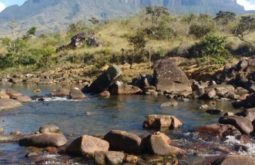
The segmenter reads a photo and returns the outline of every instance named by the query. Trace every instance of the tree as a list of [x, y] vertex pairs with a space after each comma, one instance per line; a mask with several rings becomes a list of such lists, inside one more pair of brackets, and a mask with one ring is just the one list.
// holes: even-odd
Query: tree
[[90, 22], [95, 25], [99, 23], [100, 22], [97, 18], [93, 17], [90, 19], [89, 20]]
[[146, 14], [151, 16], [151, 21], [153, 25], [157, 24], [160, 17], [164, 15], [167, 15], [168, 17], [169, 13], [169, 12], [167, 8], [163, 7], [146, 7]]
[[136, 33], [135, 35], [130, 37], [128, 41], [129, 41], [129, 43], [133, 48], [133, 52], [132, 59], [130, 59], [130, 67], [131, 69], [134, 62], [135, 55], [138, 56], [138, 55], [142, 55], [144, 54], [144, 50], [146, 46], [146, 41], [144, 37], [143, 33]]
[[238, 24], [234, 30], [233, 33], [242, 40], [244, 40], [244, 36], [255, 30], [255, 18], [251, 16], [242, 16]]
[[216, 22], [223, 24], [221, 25], [226, 25], [230, 22], [234, 20], [235, 20], [236, 16], [237, 15], [233, 12], [225, 11], [219, 11], [216, 15], [216, 17], [214, 18]]
[[83, 32], [87, 30], [88, 30], [88, 28], [85, 23], [86, 22], [80, 21], [78, 21], [78, 22], [70, 24], [67, 29], [67, 34], [70, 36], [72, 36], [78, 33]]
[[34, 35], [35, 35], [37, 28], [35, 27], [31, 27], [27, 32], [26, 34], [27, 36]]

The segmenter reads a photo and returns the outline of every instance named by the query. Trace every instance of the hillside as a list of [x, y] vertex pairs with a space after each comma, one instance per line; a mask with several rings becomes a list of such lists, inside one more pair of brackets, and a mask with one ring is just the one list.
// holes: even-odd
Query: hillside
[[21, 6], [17, 6], [17, 5], [6, 8], [3, 12], [0, 13], [0, 36], [11, 34], [10, 23], [15, 23], [14, 27], [18, 33], [26, 31], [30, 26], [36, 26], [40, 32], [55, 32], [63, 29], [72, 22], [76, 22], [79, 20], [87, 20], [93, 17], [106, 20], [107, 19], [126, 16], [136, 12], [147, 6], [163, 6], [169, 9], [173, 14], [196, 13], [203, 13], [214, 14], [220, 10], [231, 11], [238, 13], [243, 13], [245, 12], [242, 6], [238, 5], [235, 0], [166, 0], [71, 0], [28, 0]]

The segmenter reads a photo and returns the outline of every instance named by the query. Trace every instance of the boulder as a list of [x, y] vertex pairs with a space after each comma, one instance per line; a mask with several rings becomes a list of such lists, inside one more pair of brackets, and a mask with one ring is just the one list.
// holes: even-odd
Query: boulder
[[123, 151], [127, 153], [132, 153], [136, 154], [140, 153], [140, 150], [141, 138], [135, 134], [124, 131], [116, 130], [112, 130], [104, 136], [104, 139], [109, 142], [110, 146], [110, 150], [117, 151]]
[[12, 89], [6, 89], [6, 94], [10, 96], [10, 98], [14, 99], [20, 96], [23, 96], [23, 94]]
[[17, 98], [12, 98], [20, 102], [25, 103], [31, 102], [32, 100], [29, 96], [25, 96], [24, 95], [20, 96], [15, 97]]
[[74, 89], [73, 87], [70, 91], [70, 98], [74, 100], [81, 100], [86, 98], [85, 94], [78, 88], [76, 86]]
[[227, 155], [229, 156], [219, 158], [215, 160], [212, 164], [217, 165], [254, 165], [255, 163], [255, 158], [251, 156], [239, 155]]
[[163, 156], [172, 155], [183, 154], [184, 152], [183, 150], [177, 147], [173, 146], [170, 145], [171, 141], [169, 137], [162, 133], [158, 132], [153, 134], [152, 134], [146, 137], [142, 140], [142, 149], [143, 153], [148, 154], [154, 154]]
[[250, 109], [245, 109], [244, 111], [239, 114], [240, 115], [248, 119], [252, 122], [255, 120], [255, 108], [248, 108]]
[[107, 164], [114, 165], [119, 165], [123, 163], [125, 156], [125, 154], [123, 152], [109, 151], [105, 154]]
[[111, 96], [110, 92], [106, 90], [107, 91], [103, 91], [98, 95], [105, 98], [109, 98]]
[[75, 140], [67, 147], [66, 152], [72, 155], [76, 155], [80, 156], [81, 155], [85, 156], [88, 155], [92, 155], [92, 156], [97, 152], [104, 152], [108, 151], [109, 147], [109, 143], [106, 141], [99, 138], [87, 135], [83, 135]]
[[174, 107], [178, 106], [178, 102], [175, 100], [173, 99], [169, 101], [161, 104], [160, 106], [163, 108], [166, 107]]
[[57, 125], [53, 124], [46, 124], [44, 125], [39, 128], [39, 132], [42, 133], [59, 133], [60, 131], [59, 127]]
[[248, 134], [252, 133], [254, 128], [253, 127], [252, 122], [248, 119], [244, 117], [238, 116], [224, 116], [219, 119], [219, 123], [224, 124], [228, 124], [232, 125], [237, 128], [240, 132], [244, 134]]
[[172, 92], [179, 93], [177, 92], [188, 91], [192, 91], [190, 82], [188, 78], [184, 72], [168, 58], [169, 59], [162, 59], [157, 61], [154, 66], [154, 82], [157, 89], [161, 91]]
[[19, 101], [11, 99], [0, 99], [0, 111], [3, 110], [7, 110], [17, 108], [23, 105], [19, 102]]
[[30, 135], [20, 139], [19, 142], [20, 145], [22, 146], [26, 146], [43, 147], [47, 147], [51, 146], [56, 147], [60, 147], [66, 144], [67, 142], [67, 140], [63, 134], [53, 133], [45, 133], [41, 134], [42, 133], [38, 134]]
[[110, 93], [113, 95], [127, 95], [138, 94], [142, 92], [142, 90], [138, 87], [132, 85], [128, 85], [118, 81], [117, 82], [113, 84], [110, 88]]
[[236, 128], [234, 126], [226, 124], [227, 125], [221, 124], [209, 124], [211, 125], [202, 126], [197, 128], [196, 131], [201, 135], [211, 136], [223, 138], [229, 135], [234, 135], [234, 134], [236, 130]]
[[54, 97], [68, 97], [70, 94], [70, 89], [64, 88], [60, 88], [55, 91], [51, 93], [51, 96]]
[[6, 90], [1, 90], [0, 93], [0, 99], [10, 99], [10, 97], [6, 92]]
[[[121, 74], [122, 73], [120, 69], [120, 68], [115, 65], [114, 65], [112, 66], [111, 66], [96, 79], [90, 86], [88, 90], [88, 92], [93, 93], [101, 93], [103, 91], [108, 90], [109, 87], [113, 84], [114, 84], [117, 79]], [[85, 87], [84, 90], [86, 90]]]
[[173, 116], [167, 115], [148, 115], [146, 118], [146, 119], [143, 124], [143, 128], [148, 129], [160, 130], [161, 129], [175, 129], [181, 126], [182, 126], [182, 122], [180, 120]]

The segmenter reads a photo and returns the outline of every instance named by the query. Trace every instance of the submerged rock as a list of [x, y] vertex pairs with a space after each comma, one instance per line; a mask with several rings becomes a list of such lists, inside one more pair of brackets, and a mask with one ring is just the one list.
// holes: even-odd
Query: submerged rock
[[112, 66], [111, 66], [94, 81], [90, 86], [88, 90], [88, 92], [93, 93], [100, 93], [104, 91], [109, 89], [109, 88], [117, 79], [121, 74], [122, 73], [120, 69], [120, 68], [115, 65], [114, 65]]
[[19, 101], [11, 99], [0, 99], [0, 111], [3, 110], [7, 110], [17, 108], [22, 106], [22, 105]]
[[109, 142], [110, 146], [110, 150], [117, 151], [123, 151], [127, 153], [132, 153], [136, 154], [140, 153], [140, 150], [141, 138], [135, 134], [124, 131], [117, 130], [113, 130], [111, 131], [105, 135], [104, 139]]
[[60, 147], [66, 144], [67, 142], [67, 140], [63, 134], [53, 133], [45, 133], [41, 134], [36, 134], [24, 137], [19, 140], [19, 144], [22, 146], [27, 146], [44, 147], [50, 147], [48, 146]]
[[143, 127], [146, 129], [153, 129], [157, 130], [164, 129], [175, 129], [181, 126], [182, 126], [182, 122], [180, 120], [173, 116], [167, 115], [148, 115], [146, 118], [146, 119], [143, 124]]
[[88, 155], [92, 155], [92, 156], [97, 152], [104, 152], [108, 151], [109, 147], [109, 143], [106, 141], [99, 138], [87, 135], [83, 135], [75, 140], [67, 147], [66, 151], [68, 154], [81, 156], [81, 155], [85, 156]]
[[162, 91], [171, 92], [177, 92], [175, 93], [186, 91], [192, 91], [191, 86], [191, 84], [188, 78], [184, 72], [176, 65], [170, 60], [172, 59], [162, 59], [158, 61], [157, 61], [154, 66], [154, 76], [155, 84], [158, 90]]
[[160, 106], [163, 108], [164, 107], [174, 107], [178, 106], [178, 102], [177, 101], [172, 99], [172, 100], [169, 101], [161, 104]]
[[171, 141], [169, 137], [162, 133], [158, 132], [153, 134], [152, 134], [146, 137], [142, 140], [142, 149], [143, 153], [150, 154], [154, 154], [163, 156], [172, 155], [183, 154], [184, 152], [185, 151], [177, 147], [173, 146], [170, 145]]
[[44, 125], [39, 128], [39, 132], [42, 133], [59, 133], [60, 131], [59, 127], [57, 125], [53, 124], [46, 124]]
[[85, 94], [78, 88], [76, 86], [74, 89], [73, 87], [70, 91], [70, 98], [76, 100], [81, 100], [86, 98]]

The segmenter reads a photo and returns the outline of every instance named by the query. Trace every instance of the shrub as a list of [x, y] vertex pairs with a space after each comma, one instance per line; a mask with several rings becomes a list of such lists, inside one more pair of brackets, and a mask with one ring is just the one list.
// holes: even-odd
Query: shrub
[[220, 37], [215, 35], [211, 33], [207, 35], [201, 40], [201, 41], [193, 46], [190, 50], [190, 54], [191, 54], [196, 57], [211, 56], [217, 56], [217, 55], [221, 56], [225, 56], [229, 54], [229, 53], [225, 47], [226, 45], [226, 40], [224, 37]]
[[214, 27], [212, 25], [208, 24], [192, 24], [189, 29], [189, 33], [190, 35], [194, 35], [196, 38], [200, 38], [203, 37], [214, 30]]

